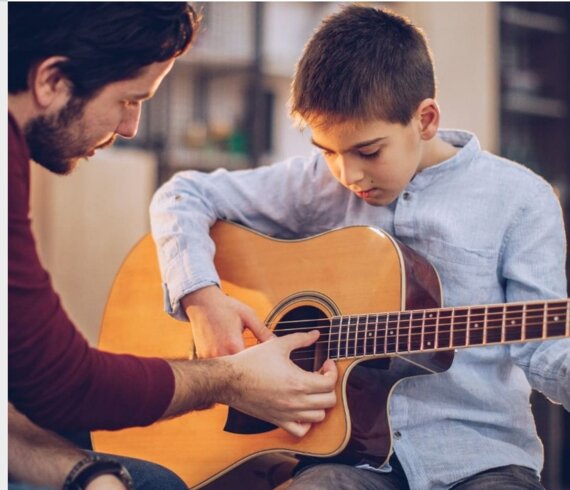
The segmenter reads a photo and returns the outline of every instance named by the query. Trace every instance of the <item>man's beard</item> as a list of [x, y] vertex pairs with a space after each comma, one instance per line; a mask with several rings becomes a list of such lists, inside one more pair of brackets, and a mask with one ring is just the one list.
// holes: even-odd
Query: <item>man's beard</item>
[[[94, 148], [87, 138], [87, 130], [84, 126], [82, 120], [88, 99], [72, 97], [64, 107], [56, 114], [39, 116], [31, 120], [26, 126], [24, 130], [26, 141], [28, 145], [32, 159], [47, 169], [58, 174], [68, 174], [75, 168], [79, 160], [89, 155]], [[115, 138], [111, 138], [104, 146], [111, 145]]]

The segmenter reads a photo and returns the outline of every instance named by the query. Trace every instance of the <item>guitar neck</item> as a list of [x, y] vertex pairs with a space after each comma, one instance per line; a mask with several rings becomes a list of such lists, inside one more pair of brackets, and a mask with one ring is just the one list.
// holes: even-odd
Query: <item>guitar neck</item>
[[529, 302], [405, 311], [360, 315], [337, 316], [332, 319], [328, 343], [329, 358], [336, 359], [397, 354], [407, 354], [469, 347], [542, 340], [570, 337], [570, 320], [569, 299], [540, 302]]

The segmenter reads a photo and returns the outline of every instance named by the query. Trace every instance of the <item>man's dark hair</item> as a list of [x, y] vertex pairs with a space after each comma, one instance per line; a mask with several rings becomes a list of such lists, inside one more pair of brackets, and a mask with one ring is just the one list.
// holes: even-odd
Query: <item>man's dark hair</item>
[[15, 93], [27, 90], [29, 73], [35, 64], [51, 56], [61, 56], [68, 58], [57, 65], [62, 73], [73, 85], [73, 95], [85, 98], [92, 97], [107, 84], [136, 77], [144, 66], [179, 56], [188, 48], [198, 28], [199, 20], [191, 6], [185, 2], [10, 2], [8, 6], [8, 80], [9, 93]]
[[435, 81], [433, 64], [427, 42], [421, 30], [399, 15], [385, 10], [365, 6], [351, 5], [325, 19], [308, 43], [298, 63], [292, 86], [291, 105], [291, 114], [309, 124], [317, 119], [325, 124], [339, 122], [349, 119], [363, 121], [380, 119], [393, 123], [408, 124], [420, 102], [426, 98], [435, 97]]

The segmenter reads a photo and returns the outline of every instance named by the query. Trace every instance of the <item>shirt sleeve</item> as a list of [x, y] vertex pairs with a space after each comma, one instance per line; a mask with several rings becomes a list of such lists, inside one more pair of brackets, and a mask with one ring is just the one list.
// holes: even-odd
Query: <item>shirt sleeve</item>
[[39, 425], [56, 430], [78, 430], [111, 429], [150, 424], [162, 416], [171, 400], [174, 390], [174, 375], [166, 361], [105, 353], [91, 347], [69, 319], [52, 287], [49, 275], [42, 266], [38, 257], [28, 215], [28, 192], [26, 171], [30, 164], [15, 151], [16, 144], [10, 141], [9, 163], [8, 292], [8, 399], [22, 412]]
[[[506, 280], [506, 301], [543, 300], [567, 297], [565, 272], [566, 244], [563, 219], [559, 202], [549, 185], [541, 180], [535, 184], [534, 193], [524, 196], [525, 202], [520, 208], [519, 214], [507, 233], [503, 246], [503, 275]], [[570, 339], [557, 340], [510, 345], [510, 350], [513, 360], [524, 372], [531, 386], [555, 402], [563, 404], [566, 409], [570, 411]]]
[[293, 158], [270, 166], [249, 170], [230, 172], [222, 168], [210, 174], [193, 171], [180, 172], [160, 188], [154, 196], [150, 208], [152, 233], [157, 247], [165, 297], [165, 310], [177, 319], [185, 320], [186, 316], [179, 301], [186, 295], [205, 286], [220, 283], [213, 262], [215, 248], [209, 234], [210, 227], [218, 220], [227, 220], [239, 223], [268, 235], [281, 238], [292, 238], [314, 233], [311, 225], [320, 205], [316, 198], [317, 190], [333, 186], [328, 171], [319, 162], [316, 152], [311, 158]]

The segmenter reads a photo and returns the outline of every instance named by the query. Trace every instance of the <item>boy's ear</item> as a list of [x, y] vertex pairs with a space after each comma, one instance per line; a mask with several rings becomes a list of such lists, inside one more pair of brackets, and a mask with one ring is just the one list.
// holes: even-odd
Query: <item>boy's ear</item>
[[61, 62], [66, 60], [67, 58], [59, 56], [52, 56], [41, 61], [30, 73], [29, 85], [35, 102], [41, 110], [46, 110], [52, 107], [58, 108], [64, 105], [71, 96], [71, 84], [68, 79], [64, 76], [57, 65]]
[[440, 122], [440, 111], [436, 101], [431, 98], [426, 98], [420, 104], [416, 112], [420, 131], [421, 138], [424, 140], [430, 140], [436, 135]]

